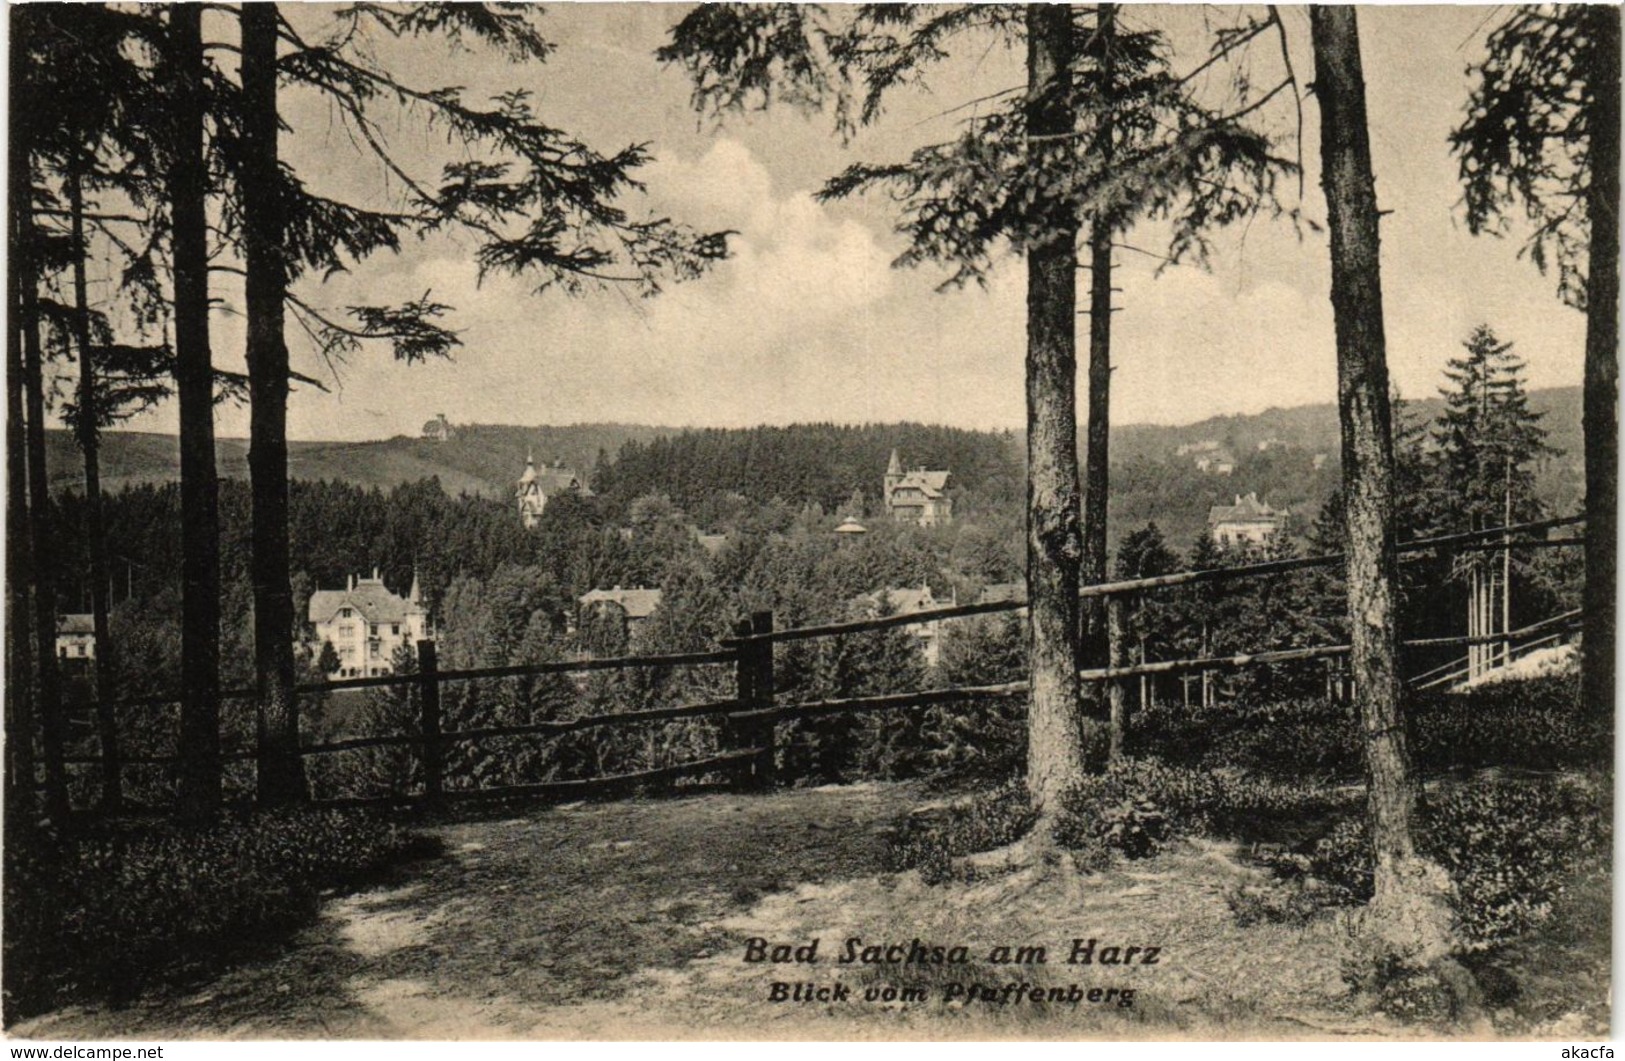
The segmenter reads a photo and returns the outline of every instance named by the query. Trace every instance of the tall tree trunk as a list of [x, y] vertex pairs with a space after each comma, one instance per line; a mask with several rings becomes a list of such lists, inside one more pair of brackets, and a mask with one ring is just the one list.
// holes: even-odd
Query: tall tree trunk
[[[1026, 367], [1028, 460], [1027, 565], [1031, 702], [1029, 712], [1028, 788], [1042, 816], [1054, 815], [1063, 792], [1083, 778], [1085, 763], [1076, 662], [1080, 629], [1079, 568], [1082, 551], [1076, 419], [1075, 277], [1078, 224], [1070, 209], [1055, 210], [1053, 234], [1030, 245], [1027, 251], [1027, 342]], [[1070, 72], [1074, 56], [1070, 14], [1066, 5], [1030, 4], [1026, 9], [1028, 56], [1027, 124], [1032, 136], [1066, 136], [1074, 127]]]
[[252, 489], [252, 569], [256, 671], [259, 700], [258, 731], [258, 799], [265, 806], [301, 801], [306, 790], [298, 751], [298, 721], [293, 650], [293, 614], [290, 575], [286, 419], [290, 363], [283, 330], [286, 287], [281, 198], [278, 193], [278, 126], [276, 86], [277, 7], [273, 2], [241, 5], [244, 160], [241, 192], [245, 234], [247, 354], [251, 408], [249, 463]]
[[37, 664], [36, 684], [45, 771], [45, 809], [51, 821], [60, 826], [66, 824], [68, 809], [64, 756], [65, 728], [56, 651], [57, 602], [51, 504], [45, 456], [43, 357], [40, 338], [37, 275], [29, 248], [31, 223], [25, 223], [22, 260], [14, 264], [21, 274], [21, 318], [26, 400], [26, 439], [29, 498], [30, 558], [33, 564], [33, 627]]
[[1590, 180], [1586, 203], [1590, 229], [1583, 411], [1586, 490], [1583, 692], [1586, 708], [1598, 717], [1612, 719], [1614, 711], [1618, 445], [1619, 239], [1621, 86], [1620, 59], [1621, 9], [1604, 5], [1589, 11], [1595, 22], [1592, 69], [1587, 73], [1594, 105], [1588, 119]]
[[1322, 183], [1328, 207], [1348, 560], [1347, 577], [1353, 687], [1365, 736], [1369, 823], [1375, 855], [1374, 890], [1369, 922], [1374, 935], [1425, 965], [1446, 957], [1450, 919], [1443, 898], [1449, 884], [1441, 871], [1417, 859], [1412, 836], [1416, 794], [1411, 774], [1397, 655], [1395, 592], [1397, 568], [1393, 522], [1394, 465], [1379, 258], [1379, 237], [1356, 9], [1318, 5], [1310, 8], [1317, 97], [1321, 116]]
[[101, 754], [101, 808], [108, 812], [116, 811], [122, 800], [116, 717], [111, 701], [117, 694], [117, 662], [109, 625], [110, 590], [102, 495], [99, 471], [99, 425], [94, 414], [99, 405], [86, 274], [87, 245], [84, 225], [83, 170], [89, 159], [80, 159], [67, 181], [73, 247], [74, 339], [80, 361], [77, 400], [80, 412], [77, 435], [83, 458], [86, 511], [86, 535], [89, 552], [95, 661], [94, 666], [98, 732]]
[[179, 409], [182, 528], [182, 695], [179, 743], [181, 812], [190, 817], [206, 816], [219, 806], [222, 790], [220, 749], [219, 660], [220, 586], [218, 492], [214, 445], [212, 356], [210, 347], [206, 201], [207, 185], [204, 150], [203, 55], [200, 6], [175, 3], [169, 7], [178, 89], [173, 114], [176, 136], [170, 183], [172, 205], [176, 382]]
[[[38, 567], [31, 563], [24, 397], [26, 375], [23, 346], [24, 329], [35, 326], [23, 313], [25, 299], [24, 264], [30, 258], [24, 239], [27, 234], [31, 179], [29, 163], [32, 125], [22, 106], [13, 110], [11, 138], [8, 148], [8, 244], [11, 254], [7, 332], [7, 440], [6, 591], [5, 774], [6, 844], [13, 841], [16, 827], [27, 827], [35, 820], [36, 783], [33, 661], [30, 643], [29, 584]], [[11, 11], [13, 57], [9, 75], [10, 99], [23, 100], [21, 41], [29, 14], [26, 8]]]
[[[1088, 404], [1083, 503], [1083, 553], [1080, 581], [1086, 585], [1107, 581], [1111, 357], [1112, 249], [1113, 227], [1110, 219], [1097, 215], [1092, 219], [1089, 239], [1091, 276], [1089, 325]], [[1113, 45], [1116, 25], [1116, 5], [1099, 4], [1092, 48], [1097, 52], [1097, 105], [1104, 108], [1100, 131], [1093, 148], [1104, 167], [1111, 167], [1113, 128], [1111, 98], [1114, 85]], [[1106, 665], [1109, 652], [1105, 599], [1096, 597], [1084, 602], [1081, 666], [1092, 668]]]

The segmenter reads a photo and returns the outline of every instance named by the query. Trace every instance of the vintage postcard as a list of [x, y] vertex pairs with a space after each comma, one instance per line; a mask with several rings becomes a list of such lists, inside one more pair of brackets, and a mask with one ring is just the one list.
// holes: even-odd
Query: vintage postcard
[[41, 1042], [244, 1040], [1530, 1040], [1591, 1045], [1610, 1036], [1620, 88], [1619, 7], [633, 4], [12, 4], [10, 8], [3, 1013], [8, 1038]]

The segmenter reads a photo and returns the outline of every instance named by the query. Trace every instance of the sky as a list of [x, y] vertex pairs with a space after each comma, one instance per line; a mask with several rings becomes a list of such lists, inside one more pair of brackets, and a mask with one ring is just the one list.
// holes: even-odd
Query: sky
[[[473, 95], [527, 87], [541, 116], [604, 150], [647, 142], [656, 159], [642, 174], [648, 194], [623, 205], [708, 229], [734, 229], [731, 260], [648, 301], [613, 290], [574, 299], [501, 276], [478, 281], [469, 238], [434, 237], [325, 282], [304, 282], [300, 296], [323, 307], [431, 296], [452, 306], [462, 345], [451, 361], [399, 366], [381, 349], [358, 353], [334, 373], [294, 330], [288, 335], [295, 366], [327, 382], [328, 392], [301, 386], [289, 401], [291, 438], [361, 440], [413, 433], [438, 412], [456, 423], [556, 424], [615, 421], [684, 426], [919, 420], [973, 428], [1017, 428], [1023, 423], [1024, 271], [1019, 257], [1001, 257], [987, 288], [937, 292], [947, 273], [938, 267], [892, 268], [902, 248], [894, 204], [881, 197], [821, 205], [812, 193], [849, 162], [900, 160], [915, 146], [952, 137], [978, 106], [966, 102], [1022, 83], [1021, 56], [980, 39], [954, 55], [920, 92], [898, 94], [881, 120], [845, 144], [827, 116], [778, 108], [710, 121], [691, 109], [687, 76], [652, 57], [684, 7], [659, 4], [550, 4], [538, 24], [559, 49], [545, 65], [525, 68], [442, 47], [390, 53], [421, 85], [460, 84]], [[1446, 140], [1468, 94], [1467, 66], [1481, 54], [1488, 7], [1362, 7], [1360, 20], [1379, 206], [1384, 209], [1382, 259], [1390, 373], [1405, 397], [1431, 396], [1471, 327], [1486, 321], [1526, 359], [1531, 387], [1577, 384], [1582, 376], [1583, 317], [1557, 300], [1555, 282], [1518, 255], [1522, 237], [1472, 237], [1462, 221], [1457, 170]], [[1216, 236], [1210, 263], [1158, 270], [1159, 259], [1126, 248], [1117, 255], [1113, 421], [1183, 424], [1216, 415], [1336, 400], [1327, 242], [1324, 233], [1262, 215]], [[322, 101], [285, 91], [285, 157], [312, 186], [389, 204], [400, 191], [356, 154]], [[1168, 31], [1176, 70], [1193, 68], [1207, 52], [1202, 22], [1234, 23], [1241, 8], [1130, 7], [1126, 16]], [[1323, 220], [1314, 99], [1304, 99], [1303, 197], [1289, 180], [1281, 197], [1310, 221]], [[217, 363], [241, 366], [240, 292], [221, 276], [214, 336]], [[405, 120], [391, 127], [392, 141], [429, 173], [446, 151], [443, 140]], [[1266, 36], [1242, 60], [1260, 91], [1285, 76], [1279, 45]], [[1313, 72], [1305, 11], [1286, 7], [1289, 53], [1301, 85]], [[1296, 115], [1286, 93], [1257, 115], [1296, 154]], [[223, 436], [247, 435], [247, 409], [221, 407], [216, 430]], [[130, 422], [131, 429], [173, 431], [173, 403]], [[1144, 224], [1125, 239], [1143, 250], [1162, 251], [1164, 234]], [[327, 11], [300, 4], [301, 22], [317, 33]]]

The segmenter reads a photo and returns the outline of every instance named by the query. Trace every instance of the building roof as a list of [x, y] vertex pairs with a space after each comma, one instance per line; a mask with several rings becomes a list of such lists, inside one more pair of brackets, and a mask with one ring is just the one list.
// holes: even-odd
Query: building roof
[[536, 483], [543, 494], [549, 496], [569, 490], [578, 490], [586, 492], [580, 476], [575, 470], [564, 466], [562, 459], [556, 460], [553, 465], [544, 464], [538, 467], [532, 458], [527, 457], [526, 468], [516, 484], [521, 492], [531, 483]]
[[921, 490], [928, 499], [942, 498], [950, 473], [944, 470], [934, 470], [916, 469], [904, 474], [902, 479], [893, 487], [893, 491], [913, 488]]
[[56, 629], [58, 635], [94, 635], [94, 626], [93, 615], [76, 613], [58, 616]]
[[1286, 510], [1276, 510], [1259, 500], [1255, 491], [1245, 496], [1236, 495], [1234, 505], [1217, 505], [1211, 507], [1208, 519], [1209, 525], [1216, 525], [1227, 522], [1251, 522], [1280, 521], [1289, 514]]
[[406, 621], [408, 617], [425, 614], [425, 610], [417, 600], [401, 597], [389, 591], [375, 572], [375, 577], [352, 579], [352, 585], [344, 590], [317, 590], [312, 594], [308, 608], [310, 622], [317, 624], [331, 622], [343, 607], [353, 607], [368, 623], [396, 623]]
[[846, 535], [857, 535], [867, 533], [867, 529], [854, 517], [848, 516], [836, 527], [834, 533]]
[[659, 605], [662, 597], [661, 589], [638, 588], [624, 589], [618, 586], [608, 590], [595, 589], [578, 598], [580, 604], [589, 607], [604, 603], [612, 603], [622, 608], [630, 620], [646, 619]]
[[982, 604], [1002, 603], [1026, 599], [1026, 586], [1024, 582], [1001, 583], [991, 584], [984, 587], [978, 602]]
[[701, 534], [696, 535], [695, 540], [709, 555], [716, 556], [725, 548], [729, 540], [726, 534]]
[[879, 610], [882, 594], [891, 606], [891, 614], [911, 614], [938, 606], [928, 586], [915, 587], [890, 588], [872, 593], [860, 595], [854, 599], [854, 603], [867, 610]]

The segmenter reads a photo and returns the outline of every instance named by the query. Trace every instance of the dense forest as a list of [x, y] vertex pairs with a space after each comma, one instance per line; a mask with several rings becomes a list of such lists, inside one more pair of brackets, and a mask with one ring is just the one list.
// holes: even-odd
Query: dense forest
[[[917, 424], [815, 424], [737, 429], [686, 429], [618, 424], [559, 426], [457, 425], [449, 442], [403, 437], [369, 442], [292, 442], [289, 474], [296, 482], [329, 480], [387, 491], [433, 478], [451, 496], [466, 494], [505, 504], [527, 455], [575, 468], [620, 516], [642, 494], [665, 493], [704, 531], [724, 531], [746, 511], [774, 502], [868, 516], [878, 513], [881, 478], [893, 447], [906, 465], [948, 469], [957, 512], [1003, 526], [995, 511], [1018, 513], [1024, 473], [1021, 436]], [[1215, 418], [1184, 426], [1124, 425], [1114, 428], [1109, 542], [1155, 521], [1169, 540], [1185, 546], [1205, 531], [1208, 508], [1249, 492], [1295, 515], [1291, 531], [1305, 537], [1340, 476], [1335, 408], [1315, 405]], [[1530, 408], [1540, 415], [1550, 449], [1538, 462], [1535, 490], [1550, 512], [1576, 512], [1583, 489], [1577, 387], [1529, 391]], [[174, 481], [176, 444], [171, 436], [115, 431], [104, 436], [104, 482], [109, 489]], [[78, 453], [68, 432], [49, 433], [52, 482], [60, 490], [75, 489]], [[1196, 466], [1201, 453], [1178, 454], [1181, 445], [1213, 441], [1235, 464], [1229, 475], [1212, 474]], [[221, 477], [245, 479], [246, 446], [241, 440], [221, 439], [217, 444]], [[1431, 423], [1446, 407], [1441, 396], [1404, 403], [1406, 417]]]

